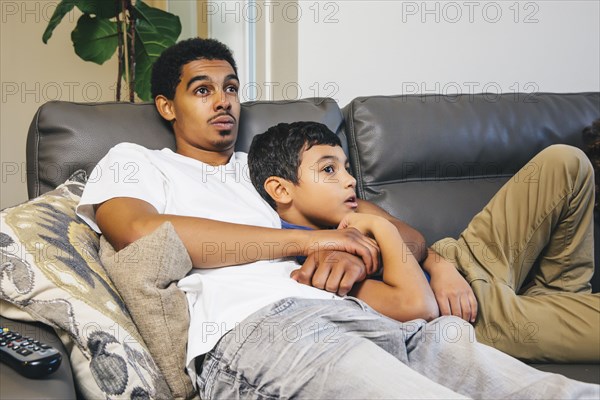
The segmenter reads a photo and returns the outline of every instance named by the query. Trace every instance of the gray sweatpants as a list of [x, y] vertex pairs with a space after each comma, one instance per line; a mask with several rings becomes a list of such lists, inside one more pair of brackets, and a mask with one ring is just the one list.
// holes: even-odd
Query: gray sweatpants
[[562, 376], [539, 371], [491, 347], [477, 343], [472, 325], [456, 317], [442, 317], [428, 323], [422, 320], [401, 323], [381, 315], [359, 300], [352, 298], [341, 300], [315, 300], [287, 298], [266, 307], [253, 314], [224, 336], [214, 349], [207, 354], [197, 381], [202, 399], [247, 398], [272, 399], [286, 398], [387, 399], [480, 398], [559, 399], [600, 398], [600, 386], [573, 381]]

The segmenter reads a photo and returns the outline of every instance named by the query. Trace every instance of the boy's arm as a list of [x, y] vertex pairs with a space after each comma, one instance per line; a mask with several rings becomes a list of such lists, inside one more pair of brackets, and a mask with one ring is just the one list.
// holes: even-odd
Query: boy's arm
[[357, 212], [364, 214], [368, 214], [380, 216], [391, 222], [397, 229], [406, 244], [410, 249], [415, 258], [418, 262], [422, 262], [427, 257], [427, 249], [425, 239], [421, 233], [406, 223], [396, 218], [380, 207], [370, 202], [358, 199], [358, 205]]
[[[369, 275], [377, 271], [371, 267], [377, 264], [363, 265], [361, 259], [351, 254], [344, 254], [343, 252], [326, 250], [310, 255], [300, 268], [292, 272], [292, 278], [301, 283], [336, 293], [342, 296], [346, 295], [355, 284], [364, 280]], [[407, 224], [391, 215], [381, 208], [367, 201], [358, 199], [358, 212], [382, 217], [388, 220], [395, 226], [416, 259], [420, 262], [428, 255], [424, 236]], [[341, 271], [352, 271], [352, 273], [342, 275]]]
[[411, 250], [405, 242], [395, 226], [383, 217], [357, 213], [348, 215], [340, 225], [341, 228], [355, 227], [365, 234], [372, 235], [379, 245], [383, 262], [383, 282], [369, 279], [357, 285], [352, 294], [366, 302], [376, 310], [394, 319], [401, 321], [406, 321], [418, 318], [430, 320], [438, 316], [439, 312], [435, 298], [419, 264], [412, 254]]
[[431, 278], [431, 286], [437, 301], [441, 315], [454, 315], [471, 322], [475, 321], [478, 305], [471, 287], [453, 265], [432, 250], [427, 248], [423, 236], [416, 230], [405, 223], [397, 219], [379, 207], [369, 202], [359, 200], [358, 212], [382, 216], [394, 224], [418, 261], [422, 264], [424, 270], [428, 272]]
[[[343, 251], [359, 256], [366, 265], [372, 266], [378, 264], [378, 249], [369, 238], [364, 237], [358, 230], [350, 229], [341, 231], [331, 230], [317, 231], [283, 230], [229, 223], [201, 218], [159, 214], [153, 206], [143, 200], [125, 197], [116, 197], [96, 206], [96, 222], [105, 237], [117, 251], [121, 249], [153, 231], [166, 221], [170, 221], [190, 254], [194, 268], [210, 268], [247, 263], [263, 259], [273, 259], [290, 256], [309, 255], [324, 248]], [[257, 252], [232, 251], [232, 249], [245, 249], [249, 245], [261, 250]]]
[[470, 285], [457, 270], [453, 264], [443, 258], [432, 249], [428, 249], [428, 255], [426, 259], [423, 263], [423, 269], [429, 273], [431, 278], [430, 284], [438, 304], [441, 315], [454, 315], [460, 317], [469, 322], [474, 323], [477, 315], [478, 307], [477, 300]]

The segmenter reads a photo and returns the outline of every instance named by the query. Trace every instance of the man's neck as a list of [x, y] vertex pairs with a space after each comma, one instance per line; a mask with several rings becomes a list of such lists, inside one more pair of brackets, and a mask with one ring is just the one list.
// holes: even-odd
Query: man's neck
[[229, 149], [222, 152], [210, 151], [202, 149], [194, 148], [182, 148], [178, 147], [176, 152], [181, 155], [195, 159], [209, 165], [214, 166], [224, 165], [228, 163], [233, 153], [233, 149]]

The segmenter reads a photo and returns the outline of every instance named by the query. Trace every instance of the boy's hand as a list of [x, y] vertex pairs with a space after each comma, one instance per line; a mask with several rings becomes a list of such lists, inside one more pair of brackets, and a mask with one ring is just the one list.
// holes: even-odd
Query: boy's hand
[[302, 266], [291, 273], [291, 278], [303, 284], [310, 285], [343, 296], [348, 294], [356, 282], [363, 281], [367, 275], [367, 269], [364, 262], [360, 257], [341, 251], [322, 251], [310, 253]]
[[[451, 263], [439, 256], [436, 257], [435, 263], [435, 267], [429, 270], [431, 277], [430, 285], [437, 301], [441, 315], [452, 315], [460, 317], [465, 320], [474, 323], [478, 312], [478, 306], [476, 298], [471, 287], [467, 282]], [[425, 262], [431, 262], [430, 257]]]
[[389, 223], [384, 218], [377, 216], [369, 214], [355, 213], [350, 213], [345, 216], [338, 226], [338, 229], [354, 228], [360, 231], [364, 235], [373, 235], [373, 231], [377, 223]]

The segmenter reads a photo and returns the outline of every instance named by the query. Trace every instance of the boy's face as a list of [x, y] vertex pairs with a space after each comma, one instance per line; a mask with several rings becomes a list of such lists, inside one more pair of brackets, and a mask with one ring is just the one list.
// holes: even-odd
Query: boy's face
[[344, 216], [355, 211], [358, 206], [355, 191], [356, 180], [348, 171], [348, 161], [341, 147], [326, 145], [315, 145], [308, 150], [304, 151], [298, 173], [299, 183], [290, 187], [292, 201], [291, 210], [295, 220], [289, 222], [314, 228], [336, 227], [340, 223]]
[[166, 119], [172, 121], [177, 143], [177, 152], [193, 157], [203, 153], [211, 153], [232, 154], [237, 137], [240, 106], [238, 97], [239, 81], [231, 65], [226, 60], [206, 60], [202, 59], [189, 62], [183, 66], [179, 83], [173, 100], [165, 100], [166, 114], [161, 112]]

